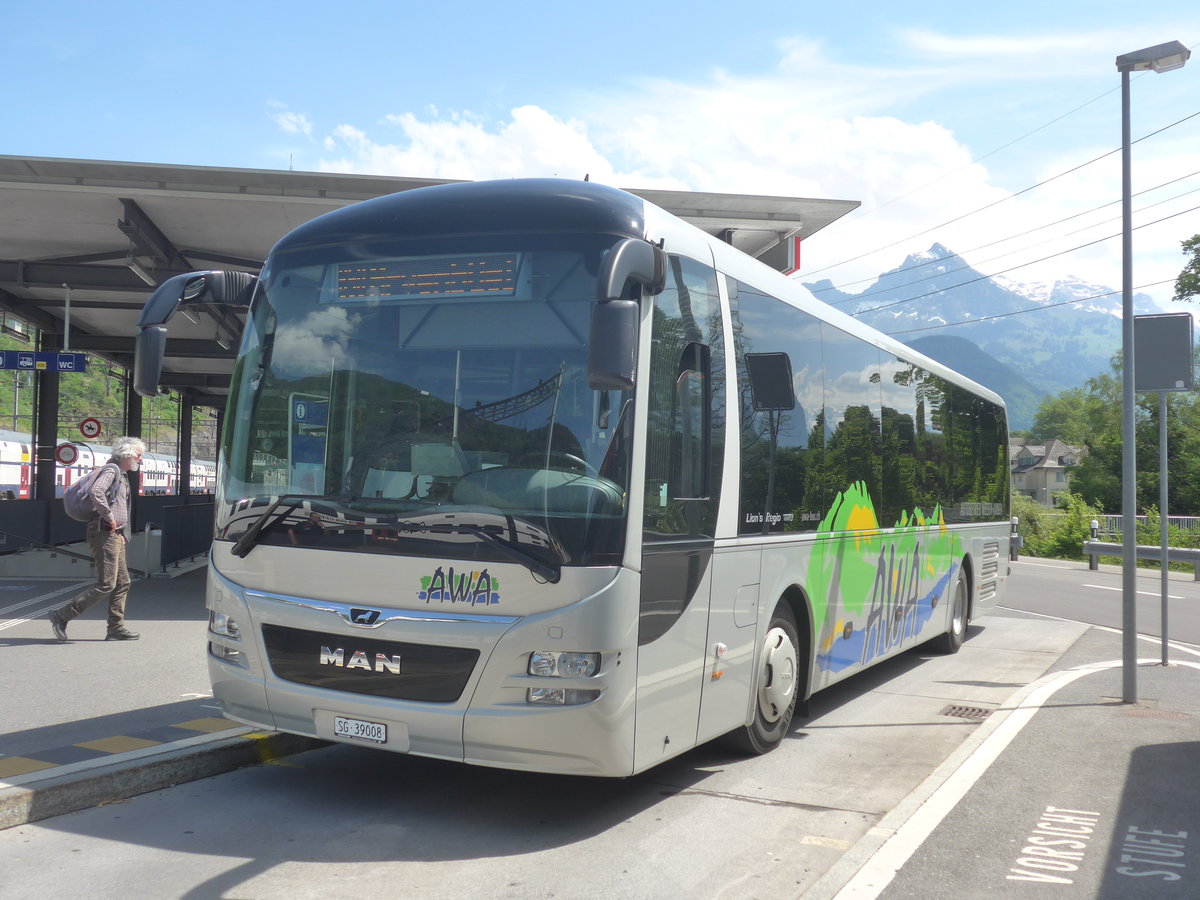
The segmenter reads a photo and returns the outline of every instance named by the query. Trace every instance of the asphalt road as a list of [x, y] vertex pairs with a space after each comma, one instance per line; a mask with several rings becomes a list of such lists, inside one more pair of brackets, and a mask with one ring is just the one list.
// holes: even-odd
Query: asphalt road
[[[1118, 629], [1123, 628], [1123, 580], [1119, 566], [1102, 566], [1096, 571], [1089, 570], [1087, 563], [1036, 559], [1025, 557], [1015, 563], [1003, 605], [1008, 608]], [[1171, 572], [1167, 588], [1167, 640], [1200, 645], [1200, 584], [1191, 573]], [[1158, 570], [1137, 569], [1136, 627], [1139, 634], [1162, 638], [1162, 591], [1161, 576]], [[1147, 655], [1144, 646], [1139, 654]]]

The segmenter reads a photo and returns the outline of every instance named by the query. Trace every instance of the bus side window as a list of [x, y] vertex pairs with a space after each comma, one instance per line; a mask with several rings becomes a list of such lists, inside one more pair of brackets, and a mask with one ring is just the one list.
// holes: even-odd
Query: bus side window
[[716, 273], [713, 269], [688, 258], [671, 256], [667, 286], [653, 300], [646, 420], [643, 528], [646, 541], [653, 542], [713, 536], [721, 474], [724, 427], [720, 420], [725, 408], [723, 380], [715, 383], [712, 374], [722, 370], [724, 352]]
[[709, 497], [709, 437], [711, 433], [709, 386], [711, 365], [709, 347], [692, 341], [684, 349], [681, 355], [675, 389], [676, 422], [678, 447], [673, 462], [674, 471], [671, 479], [673, 499], [696, 499]]

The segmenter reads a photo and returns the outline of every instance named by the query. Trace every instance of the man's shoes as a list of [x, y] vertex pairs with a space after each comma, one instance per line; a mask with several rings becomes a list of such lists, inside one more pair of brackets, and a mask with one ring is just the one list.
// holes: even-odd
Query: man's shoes
[[140, 634], [132, 631], [124, 626], [119, 626], [118, 628], [109, 630], [106, 637], [106, 641], [129, 641], [140, 639]]
[[48, 616], [50, 622], [56, 639], [61, 643], [67, 643], [68, 639], [66, 631], [67, 623], [60, 615], [57, 610], [52, 610]]

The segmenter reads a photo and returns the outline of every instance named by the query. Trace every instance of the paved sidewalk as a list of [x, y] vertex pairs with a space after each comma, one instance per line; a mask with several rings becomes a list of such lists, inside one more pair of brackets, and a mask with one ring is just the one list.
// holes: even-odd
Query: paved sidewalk
[[967, 754], [954, 762], [944, 781], [864, 866], [838, 897], [932, 898], [1054, 896], [1073, 898], [1200, 898], [1200, 655], [1176, 650], [1169, 666], [1145, 651], [1137, 672], [1139, 703], [1124, 704], [1120, 635], [1093, 627], [1043, 677], [1015, 695], [990, 729], [981, 729]]
[[224, 718], [211, 697], [205, 658], [206, 609], [203, 605], [207, 571], [201, 566], [171, 579], [135, 580], [127, 604], [128, 624], [142, 635], [136, 642], [105, 642], [105, 610], [98, 604], [68, 625], [69, 644], [59, 644], [45, 615], [92, 583], [86, 567], [76, 578], [0, 578], [0, 648], [5, 664], [0, 670], [0, 828], [55, 815], [223, 771], [314, 746], [316, 742], [277, 734], [262, 734]]

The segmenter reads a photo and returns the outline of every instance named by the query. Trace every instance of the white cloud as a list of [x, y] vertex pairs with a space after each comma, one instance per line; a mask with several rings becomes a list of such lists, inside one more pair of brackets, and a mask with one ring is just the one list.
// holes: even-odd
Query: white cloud
[[[975, 152], [940, 121], [902, 119], [891, 110], [916, 108], [912, 98], [935, 94], [956, 79], [1033, 77], [1029, 66], [1013, 60], [1057, 54], [1056, 64], [1096, 51], [1097, 34], [1034, 39], [984, 36], [961, 38], [910, 29], [901, 36], [924, 61], [911, 67], [874, 68], [830, 60], [820, 44], [799, 40], [780, 41], [775, 72], [748, 78], [718, 70], [700, 84], [645, 79], [620, 92], [579, 97], [570, 118], [532, 104], [515, 107], [507, 120], [493, 121], [465, 112], [401, 112], [369, 128], [340, 124], [324, 137], [320, 170], [460, 179], [554, 176], [582, 178], [627, 188], [658, 188], [858, 200], [862, 207], [806, 242], [801, 279], [827, 278], [853, 292], [866, 289], [865, 280], [939, 241], [988, 274], [1004, 270], [1015, 281], [1052, 280], [1072, 274], [1113, 287], [1120, 284], [1120, 241], [1114, 237], [1059, 257], [1053, 254], [1117, 233], [1119, 208], [1114, 206], [1047, 229], [1037, 227], [1088, 210], [1120, 195], [1119, 160], [1115, 155], [1014, 198], [1008, 194], [1064, 172], [1111, 149], [1116, 138], [1090, 152], [1076, 140], [1059, 156], [1049, 141], [1035, 153], [1039, 167], [1008, 175], [1000, 187], [991, 168], [1002, 156], [973, 163]], [[1192, 222], [1148, 227], [1135, 238], [1139, 255], [1136, 284], [1168, 278], [1182, 266], [1176, 233], [1200, 231], [1193, 213]], [[1200, 143], [1194, 136], [1138, 146], [1135, 183], [1148, 187], [1193, 170]], [[991, 114], [984, 99], [958, 115], [977, 118]], [[997, 144], [1019, 137], [1000, 125]], [[1180, 201], [1165, 206], [1164, 213], [1195, 204]], [[1156, 298], [1170, 297], [1170, 286], [1154, 291]], [[1046, 256], [1046, 262], [1013, 269]]]
[[907, 47], [917, 55], [928, 58], [953, 59], [983, 58], [989, 60], [1010, 60], [1014, 57], [1054, 58], [1081, 49], [1090, 51], [1096, 47], [1095, 33], [1087, 32], [1033, 35], [1027, 33], [1016, 35], [987, 35], [961, 36], [921, 29], [909, 28], [898, 30], [897, 35]]
[[414, 112], [387, 116], [386, 126], [400, 131], [399, 140], [384, 141], [350, 125], [338, 125], [324, 145], [327, 151], [341, 155], [319, 161], [321, 171], [354, 172], [472, 180], [519, 177], [556, 176], [581, 178], [590, 173], [593, 180], [611, 182], [613, 170], [608, 160], [590, 143], [585, 125], [577, 120], [560, 120], [537, 106], [521, 106], [512, 111], [511, 120], [492, 126], [465, 116], [419, 118]]
[[343, 307], [326, 307], [308, 314], [302, 321], [281, 323], [276, 333], [273, 363], [277, 372], [284, 378], [299, 378], [328, 371], [344, 362], [347, 356], [347, 342], [358, 326]]
[[300, 134], [311, 138], [313, 130], [313, 123], [306, 115], [288, 110], [285, 105], [276, 100], [268, 101], [268, 106], [278, 111], [271, 113], [271, 118], [280, 129], [289, 134]]

